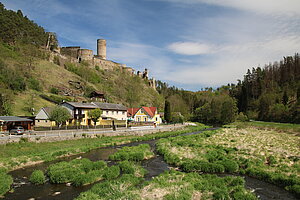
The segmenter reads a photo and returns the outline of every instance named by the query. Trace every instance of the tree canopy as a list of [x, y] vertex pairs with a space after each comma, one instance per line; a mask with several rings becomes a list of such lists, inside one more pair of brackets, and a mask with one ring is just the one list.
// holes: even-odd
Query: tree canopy
[[94, 124], [95, 126], [98, 120], [101, 116], [102, 114], [102, 110], [98, 108], [91, 110], [88, 112], [89, 117], [93, 120]]
[[51, 121], [55, 121], [58, 126], [60, 126], [65, 122], [71, 118], [71, 116], [69, 112], [66, 108], [59, 106], [55, 106], [53, 110], [51, 112], [49, 118]]

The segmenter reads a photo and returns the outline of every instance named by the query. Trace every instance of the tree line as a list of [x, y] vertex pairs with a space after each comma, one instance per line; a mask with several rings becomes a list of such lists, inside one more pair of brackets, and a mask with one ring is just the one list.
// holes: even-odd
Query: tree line
[[300, 123], [300, 79], [300, 58], [298, 52], [293, 56], [285, 57], [279, 62], [270, 63], [263, 68], [257, 67], [248, 70], [243, 80], [239, 80], [237, 84], [228, 85], [230, 97], [231, 96], [237, 99], [237, 104], [239, 111], [245, 113], [248, 117], [256, 120], [280, 122]]
[[[282, 61], [271, 63], [262, 68], [260, 67], [254, 68], [248, 70], [243, 80], [238, 80], [238, 84], [230, 84], [222, 86], [216, 89], [209, 88], [196, 92], [187, 91], [174, 86], [170, 87], [168, 84], [161, 81], [157, 81], [157, 89], [160, 94], [163, 95], [168, 102], [171, 114], [181, 113], [186, 120], [193, 120], [210, 124], [222, 124], [234, 121], [237, 116], [243, 120], [248, 119], [279, 122], [300, 123], [300, 58], [298, 52], [293, 56], [284, 57]], [[169, 117], [171, 122], [173, 117]]]

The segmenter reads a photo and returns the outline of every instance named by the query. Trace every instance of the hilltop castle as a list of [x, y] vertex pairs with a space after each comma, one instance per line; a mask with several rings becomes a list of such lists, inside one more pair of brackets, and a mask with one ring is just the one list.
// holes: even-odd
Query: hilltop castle
[[155, 89], [156, 89], [156, 83], [154, 78], [149, 79], [149, 73], [148, 69], [146, 69], [142, 72], [138, 71], [135, 73], [135, 69], [126, 66], [126, 64], [123, 64], [108, 60], [107, 61], [106, 50], [106, 40], [102, 39], [98, 39], [97, 42], [97, 55], [93, 55], [93, 50], [87, 49], [81, 49], [80, 46], [76, 46], [60, 47], [59, 52], [61, 59], [74, 63], [79, 63], [83, 62], [88, 63], [89, 66], [94, 66], [94, 67], [98, 66], [100, 69], [107, 70], [116, 70], [118, 69], [124, 72], [126, 72], [132, 75], [136, 75], [146, 80], [148, 80], [149, 86]]

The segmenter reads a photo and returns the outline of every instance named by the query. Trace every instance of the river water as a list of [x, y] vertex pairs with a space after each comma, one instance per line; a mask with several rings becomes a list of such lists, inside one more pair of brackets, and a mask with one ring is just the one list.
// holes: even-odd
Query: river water
[[[78, 187], [70, 186], [66, 184], [51, 184], [47, 181], [45, 184], [36, 186], [30, 183], [28, 179], [34, 170], [39, 169], [44, 171], [50, 164], [62, 161], [68, 161], [77, 158], [87, 158], [93, 161], [104, 160], [111, 166], [115, 163], [108, 160], [109, 155], [115, 153], [120, 148], [124, 146], [135, 146], [141, 144], [149, 144], [156, 155], [151, 159], [142, 162], [142, 166], [149, 172], [145, 177], [146, 180], [150, 180], [154, 177], [162, 173], [171, 167], [164, 161], [162, 156], [158, 155], [155, 150], [155, 145], [157, 140], [150, 140], [148, 141], [136, 142], [110, 147], [96, 149], [86, 153], [59, 159], [52, 162], [45, 163], [23, 168], [10, 172], [14, 179], [14, 185], [13, 183], [14, 192], [6, 194], [4, 199], [9, 200], [32, 200], [36, 199], [47, 200], [70, 200], [75, 198], [82, 192], [86, 191], [92, 187], [92, 185]], [[297, 200], [297, 198], [292, 194], [281, 188], [257, 179], [245, 176], [246, 187], [253, 191], [261, 200]], [[202, 131], [185, 134], [184, 135], [198, 134]]]

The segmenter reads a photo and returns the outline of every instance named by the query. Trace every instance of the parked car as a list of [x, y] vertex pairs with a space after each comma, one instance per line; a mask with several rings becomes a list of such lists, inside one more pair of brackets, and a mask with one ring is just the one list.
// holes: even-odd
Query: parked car
[[24, 134], [25, 131], [23, 127], [21, 126], [15, 126], [17, 127], [13, 127], [12, 130], [11, 128], [9, 132], [12, 133], [20, 134]]

